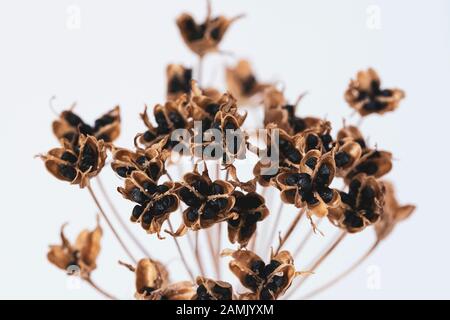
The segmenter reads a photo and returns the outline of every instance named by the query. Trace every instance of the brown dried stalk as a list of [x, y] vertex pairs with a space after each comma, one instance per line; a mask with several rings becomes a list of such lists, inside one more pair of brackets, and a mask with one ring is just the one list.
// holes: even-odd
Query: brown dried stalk
[[292, 222], [285, 235], [281, 238], [280, 237], [280, 242], [278, 247], [275, 252], [277, 252], [274, 254], [278, 254], [282, 248], [283, 246], [289, 238], [304, 215], [306, 211], [305, 207], [304, 209], [303, 207]]
[[100, 287], [89, 277], [84, 277], [83, 280], [87, 283], [95, 290], [106, 298], [112, 300], [119, 300], [114, 296], [112, 295]]
[[96, 205], [99, 210], [101, 215], [104, 219], [116, 238], [123, 249], [130, 259], [135, 263], [137, 262], [137, 261], [131, 253], [131, 252], [126, 245], [112, 224], [108, 217], [104, 211], [95, 194], [91, 186], [89, 185], [88, 184], [87, 188]]
[[369, 250], [350, 266], [350, 267], [334, 278], [318, 288], [305, 295], [300, 299], [304, 300], [309, 299], [331, 287], [338, 283], [338, 282], [344, 278], [361, 265], [364, 261], [366, 261], [369, 256], [371, 256], [380, 243], [381, 242], [377, 240], [369, 249]]

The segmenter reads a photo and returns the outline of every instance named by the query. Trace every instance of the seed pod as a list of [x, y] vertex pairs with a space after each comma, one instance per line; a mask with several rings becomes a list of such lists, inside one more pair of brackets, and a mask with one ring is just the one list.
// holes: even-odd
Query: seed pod
[[140, 223], [143, 229], [151, 234], [156, 233], [159, 238], [161, 238], [160, 233], [163, 223], [169, 218], [170, 214], [178, 209], [179, 203], [179, 199], [175, 192], [178, 185], [172, 182], [166, 182], [162, 185], [158, 185], [144, 173], [140, 171], [135, 171], [131, 173], [130, 177], [125, 179], [124, 187], [119, 187], [118, 190], [124, 198], [136, 203], [131, 216], [131, 221]]
[[178, 17], [176, 22], [182, 37], [185, 43], [189, 48], [192, 51], [196, 54], [201, 57], [208, 53], [218, 51], [218, 47], [227, 30], [232, 23], [243, 16], [237, 16], [233, 18], [229, 19], [223, 16], [211, 17], [211, 8], [209, 0], [206, 20], [199, 25], [190, 14], [185, 13]]
[[254, 294], [244, 294], [240, 299], [274, 300], [283, 295], [291, 285], [294, 278], [301, 273], [296, 272], [293, 259], [288, 251], [283, 251], [272, 257], [270, 263], [266, 264], [259, 256], [252, 252], [247, 250], [240, 250], [230, 253], [234, 260], [230, 261], [229, 266], [234, 275], [237, 276], [243, 286], [249, 289]]
[[348, 88], [345, 94], [345, 98], [348, 104], [362, 116], [366, 116], [375, 113], [382, 115], [384, 113], [393, 111], [398, 107], [400, 102], [405, 96], [404, 90], [396, 89], [380, 89], [381, 82], [379, 77], [375, 70], [370, 68], [366, 71], [361, 71], [357, 73], [356, 80], [351, 80]]
[[370, 149], [366, 149], [366, 150], [352, 168], [345, 178], [347, 182], [357, 175], [361, 173], [378, 178], [382, 177], [391, 171], [393, 165], [392, 162], [392, 153], [385, 151], [381, 151]]
[[191, 282], [187, 281], [182, 282], [174, 283], [160, 289], [154, 291], [149, 295], [145, 297], [145, 300], [191, 300], [195, 293], [194, 286]]
[[360, 159], [362, 155], [362, 150], [361, 145], [354, 141], [347, 139], [345, 140], [341, 140], [343, 144], [336, 145], [335, 149], [334, 158], [336, 165], [337, 172], [336, 175], [340, 177], [344, 177], [348, 175], [349, 171], [353, 168]]
[[217, 281], [203, 277], [197, 277], [196, 282], [198, 287], [197, 288], [196, 293], [191, 300], [233, 300], [233, 290], [232, 286], [228, 283], [223, 281]]
[[239, 243], [241, 247], [245, 247], [256, 231], [257, 222], [264, 220], [269, 214], [269, 210], [265, 204], [265, 200], [262, 196], [255, 192], [251, 192], [246, 194], [234, 190], [233, 195], [236, 200], [234, 206], [230, 211], [236, 214], [235, 218], [228, 220], [228, 237], [231, 243]]
[[68, 142], [64, 142], [64, 146], [60, 148], [56, 148], [52, 149], [45, 155], [40, 156], [49, 172], [58, 179], [69, 182], [72, 184], [78, 184], [81, 189], [89, 185], [89, 180], [98, 175], [104, 166], [106, 158], [106, 147], [103, 140], [98, 140], [93, 136], [88, 136], [80, 135], [77, 143], [78, 147], [74, 149], [72, 147]]
[[373, 177], [362, 174], [359, 174], [350, 181], [348, 192], [340, 192], [340, 203], [337, 207], [330, 208], [328, 217], [333, 224], [345, 229], [351, 233], [356, 233], [361, 231], [368, 226], [376, 223], [383, 214], [384, 192], [385, 194], [384, 186]]
[[136, 136], [135, 141], [147, 148], [165, 139], [166, 144], [162, 147], [165, 149], [170, 150], [179, 143], [170, 139], [172, 132], [177, 129], [189, 129], [191, 126], [189, 119], [188, 107], [188, 99], [186, 95], [183, 95], [175, 101], [169, 101], [162, 105], [156, 105], [153, 110], [154, 118], [156, 122], [156, 126], [152, 124], [148, 115], [146, 105], [143, 113], [141, 113], [141, 117], [147, 128], [147, 131]]
[[231, 68], [226, 68], [226, 78], [228, 90], [237, 100], [239, 105], [257, 105], [258, 103], [257, 98], [268, 88], [272, 86], [271, 84], [266, 84], [258, 82], [251, 68], [250, 63], [246, 60], [240, 60], [235, 67]]
[[113, 161], [111, 165], [112, 169], [122, 178], [126, 178], [130, 176], [132, 172], [137, 170], [145, 173], [154, 181], [158, 181], [160, 177], [166, 173], [165, 166], [165, 161], [169, 155], [168, 151], [162, 149], [166, 143], [163, 139], [162, 141], [144, 150], [140, 149], [134, 152], [127, 149], [119, 148], [113, 148]]
[[358, 128], [354, 126], [346, 126], [340, 130], [339, 131], [337, 135], [337, 141], [338, 141], [342, 144], [349, 140], [358, 143], [363, 151], [365, 151], [367, 147], [367, 144], [364, 137]]
[[77, 115], [71, 110], [63, 111], [60, 115], [59, 119], [55, 120], [52, 125], [53, 131], [55, 135], [64, 145], [64, 141], [76, 147], [79, 134], [94, 136], [98, 140], [103, 140], [106, 144], [116, 140], [120, 134], [120, 107], [117, 106], [96, 120], [94, 125], [90, 125], [86, 123]]
[[277, 178], [276, 182], [277, 186], [281, 191], [281, 198], [283, 202], [293, 204], [297, 207], [301, 208], [306, 206], [310, 212], [319, 217], [323, 217], [327, 215], [329, 209], [338, 205], [340, 201], [338, 191], [329, 187], [334, 178], [336, 171], [335, 164], [332, 151], [319, 157], [321, 151], [315, 150], [310, 150], [301, 165], [301, 169], [280, 174]]
[[[234, 214], [230, 211], [233, 207], [235, 203], [235, 197], [232, 195], [234, 188], [231, 183], [221, 180], [211, 181], [206, 166], [202, 174], [199, 174], [196, 164], [192, 173], [188, 173], [184, 176], [180, 187], [178, 188], [177, 193], [181, 201], [185, 203], [188, 207], [183, 213], [183, 226], [195, 231], [208, 228], [217, 223], [233, 218]], [[181, 227], [176, 234], [177, 236], [181, 235]]]
[[394, 229], [398, 223], [410, 217], [416, 208], [415, 206], [410, 204], [406, 205], [400, 205], [396, 198], [395, 191], [394, 187], [392, 183], [387, 181], [383, 181], [382, 184], [384, 185], [385, 189], [383, 212], [379, 221], [375, 225], [375, 230], [377, 237], [378, 241], [381, 241], [388, 237]]
[[167, 101], [174, 101], [181, 97], [184, 94], [189, 94], [191, 89], [192, 73], [192, 69], [186, 68], [184, 66], [176, 64], [169, 64], [166, 69], [167, 83]]
[[102, 230], [97, 221], [97, 226], [93, 231], [83, 230], [78, 236], [75, 243], [72, 245], [68, 240], [64, 234], [64, 229], [65, 225], [62, 226], [60, 234], [62, 245], [51, 245], [47, 257], [50, 262], [59, 268], [68, 272], [69, 275], [73, 275], [74, 269], [71, 267], [76, 267], [80, 271], [78, 275], [82, 277], [88, 277], [91, 272], [96, 269], [96, 262], [100, 249], [100, 243], [102, 235]]

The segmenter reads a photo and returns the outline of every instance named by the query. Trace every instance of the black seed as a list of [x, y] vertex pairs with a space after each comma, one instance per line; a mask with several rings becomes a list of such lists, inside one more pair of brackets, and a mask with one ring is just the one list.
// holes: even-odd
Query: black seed
[[271, 260], [271, 262], [267, 265], [265, 267], [261, 275], [264, 278], [266, 278], [272, 274], [281, 264], [281, 263], [276, 260]]
[[315, 183], [319, 186], [321, 186], [328, 185], [331, 178], [331, 170], [327, 164], [322, 164], [319, 169], [315, 178]]
[[71, 153], [66, 151], [66, 152], [63, 153], [61, 157], [62, 160], [69, 162], [73, 164], [77, 162], [78, 158], [74, 155]]
[[306, 128], [307, 126], [305, 121], [301, 118], [295, 117], [294, 119], [290, 120], [290, 124], [293, 129], [294, 133], [295, 134], [301, 132], [303, 132]]
[[183, 202], [190, 207], [195, 208], [199, 208], [201, 205], [201, 201], [192, 191], [185, 187], [183, 187], [179, 192], [180, 197]]
[[97, 160], [97, 154], [95, 150], [90, 145], [86, 144], [83, 149], [82, 154], [81, 160], [79, 164], [79, 167], [81, 171], [85, 172], [91, 168], [95, 168]]
[[355, 198], [350, 196], [350, 195], [344, 192], [340, 192], [340, 197], [342, 201], [343, 202], [348, 205], [352, 207], [355, 205]]
[[208, 196], [209, 188], [208, 184], [203, 180], [202, 179], [198, 179], [192, 183], [192, 187], [203, 196]]
[[58, 166], [60, 174], [65, 178], [71, 181], [73, 181], [76, 177], [77, 173], [75, 169], [71, 166], [63, 164], [61, 164]]
[[244, 79], [242, 83], [242, 87], [244, 94], [248, 95], [248, 94], [252, 93], [252, 91], [256, 85], [257, 83], [256, 79], [253, 75], [249, 75], [246, 79]]
[[161, 170], [159, 166], [155, 163], [150, 163], [146, 171], [150, 178], [156, 181], [159, 177], [161, 173]]
[[370, 112], [375, 112], [383, 110], [387, 105], [387, 103], [378, 101], [379, 100], [371, 100], [363, 106], [364, 109]]
[[243, 209], [255, 209], [262, 205], [263, 202], [261, 200], [258, 196], [254, 195], [247, 195], [245, 197]]
[[257, 287], [258, 287], [257, 280], [253, 275], [248, 274], [246, 275], [245, 275], [243, 283], [246, 287], [250, 288], [252, 291], [256, 291]]
[[356, 168], [357, 171], [360, 172], [366, 173], [368, 175], [373, 175], [377, 173], [378, 169], [378, 165], [375, 163], [371, 161], [367, 161], [358, 165]]
[[145, 164], [147, 160], [148, 159], [144, 156], [139, 156], [136, 160], [137, 163], [141, 166], [145, 165]]
[[289, 117], [294, 117], [295, 115], [295, 106], [293, 105], [286, 105], [282, 107], [286, 110], [287, 110]]
[[337, 167], [341, 168], [345, 166], [349, 163], [351, 159], [349, 155], [346, 152], [342, 151], [337, 153], [336, 152], [335, 158], [335, 162]]
[[261, 292], [260, 295], [260, 299], [263, 300], [273, 300], [273, 298], [272, 294], [268, 288], [264, 288]]
[[106, 134], [102, 134], [96, 138], [99, 140], [103, 140], [105, 142], [111, 142], [111, 138], [105, 133]]
[[376, 214], [373, 210], [365, 210], [363, 213], [364, 217], [370, 221], [371, 223], [375, 223], [378, 220], [379, 216], [380, 215]]
[[150, 142], [154, 140], [156, 137], [152, 132], [148, 131], [146, 131], [143, 136], [143, 138], [146, 142]]
[[131, 190], [130, 195], [131, 200], [137, 203], [141, 204], [147, 201], [148, 201], [148, 197], [138, 188], [136, 187]]
[[207, 105], [205, 109], [207, 113], [211, 115], [211, 116], [215, 116], [215, 114], [219, 111], [220, 107], [220, 105], [216, 103], [211, 103]]
[[349, 186], [349, 193], [355, 195], [358, 191], [361, 186], [361, 182], [359, 180], [355, 179], [353, 180], [352, 180]]
[[259, 260], [256, 260], [251, 263], [250, 268], [252, 271], [258, 274], [262, 274], [263, 272], [265, 267], [265, 263], [263, 261]]
[[142, 217], [142, 222], [146, 225], [150, 225], [152, 221], [154, 216], [153, 215], [150, 211], [147, 211]]
[[138, 219], [141, 215], [144, 209], [145, 208], [139, 205], [136, 205], [133, 209], [132, 213], [132, 217], [136, 219]]
[[144, 189], [146, 191], [151, 194], [153, 194], [157, 192], [158, 190], [157, 185], [154, 183], [150, 181], [145, 181], [142, 185], [142, 186]]
[[287, 155], [287, 159], [288, 159], [292, 162], [297, 164], [300, 163], [302, 157], [299, 151], [295, 149], [292, 149]]
[[209, 194], [211, 195], [215, 195], [222, 194], [224, 193], [224, 188], [219, 184], [215, 182], [210, 186], [210, 190]]
[[157, 189], [158, 193], [162, 193], [160, 194], [167, 192], [170, 188], [166, 185], [160, 185], [156, 187], [158, 188]]
[[208, 293], [206, 288], [205, 288], [203, 284], [198, 287], [196, 293], [197, 291], [197, 300], [212, 300], [212, 296]]
[[216, 284], [212, 289], [212, 290], [215, 294], [219, 295], [219, 300], [231, 300], [232, 298], [232, 293], [230, 289], [231, 288], [225, 288], [220, 286]]
[[75, 140], [76, 134], [72, 132], [71, 132], [64, 134], [63, 138], [64, 137], [67, 140], [71, 142], [74, 140]]
[[148, 287], [143, 287], [142, 289], [142, 293], [144, 293], [146, 295], [150, 295], [155, 289], [156, 288]]
[[308, 159], [305, 163], [310, 169], [314, 170], [317, 164], [318, 159], [316, 157], [312, 157]]
[[194, 208], [189, 208], [188, 212], [187, 213], [187, 217], [188, 221], [193, 222], [195, 222], [198, 218], [198, 214], [199, 216], [198, 210]]
[[83, 123], [83, 122], [81, 118], [72, 112], [70, 111], [66, 111], [64, 115], [64, 119], [73, 127], [79, 127], [77, 126]]
[[329, 203], [333, 198], [333, 196], [334, 194], [332, 189], [328, 188], [322, 188], [318, 190], [318, 192], [320, 196], [325, 203]]
[[241, 220], [239, 216], [237, 219], [228, 219], [227, 222], [231, 227], [237, 228], [239, 225]]
[[274, 276], [272, 279], [272, 280], [275, 285], [277, 289], [281, 288], [286, 284], [285, 277], [281, 276]]
[[312, 150], [317, 148], [319, 143], [319, 138], [315, 135], [311, 134], [307, 136], [306, 141], [306, 151]]
[[106, 126], [114, 122], [115, 120], [115, 118], [109, 115], [104, 115], [104, 116], [96, 120], [94, 126], [94, 130], [97, 131], [102, 127]]
[[379, 93], [379, 96], [386, 97], [391, 97], [393, 93], [392, 90], [386, 89], [385, 90], [381, 90]]
[[297, 184], [300, 178], [300, 174], [296, 173], [294, 173], [287, 176], [285, 181], [287, 185], [292, 186]]
[[366, 148], [366, 144], [364, 139], [361, 138], [361, 139], [354, 140], [361, 146], [362, 149], [364, 149]]
[[81, 133], [85, 135], [93, 135], [94, 133], [94, 129], [90, 126], [86, 124], [81, 124], [79, 127], [80, 134]]
[[216, 41], [220, 41], [221, 35], [221, 31], [219, 27], [215, 27], [217, 28], [212, 29], [210, 33], [211, 38]]
[[303, 191], [307, 192], [311, 190], [312, 188], [312, 181], [311, 176], [305, 173], [299, 173], [298, 176], [297, 186]]
[[173, 124], [176, 129], [183, 128], [185, 127], [185, 122], [181, 115], [177, 112], [170, 112], [169, 115], [169, 119]]
[[120, 177], [125, 178], [127, 177], [128, 172], [128, 168], [126, 167], [118, 167], [116, 170], [116, 172]]
[[360, 228], [364, 226], [364, 222], [363, 221], [355, 212], [348, 210], [345, 213], [345, 215], [344, 224], [349, 227], [356, 228]]

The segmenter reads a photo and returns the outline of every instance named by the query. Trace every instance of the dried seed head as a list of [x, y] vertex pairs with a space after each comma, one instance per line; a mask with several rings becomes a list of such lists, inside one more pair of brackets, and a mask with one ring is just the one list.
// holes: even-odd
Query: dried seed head
[[380, 183], [373, 177], [360, 174], [350, 181], [348, 192], [340, 192], [340, 202], [338, 206], [330, 208], [328, 216], [331, 222], [340, 227], [345, 229], [351, 233], [360, 232], [368, 226], [376, 223], [383, 215], [384, 192], [385, 194], [384, 185]]
[[227, 86], [229, 91], [237, 100], [239, 105], [256, 105], [260, 102], [255, 99], [265, 91], [268, 88], [272, 86], [271, 84], [265, 84], [258, 82], [251, 68], [250, 63], [246, 60], [240, 60], [235, 67], [226, 69], [226, 76]]
[[234, 190], [233, 195], [236, 200], [234, 206], [230, 211], [237, 215], [232, 219], [228, 219], [228, 237], [231, 243], [239, 243], [241, 247], [245, 247], [256, 231], [257, 222], [264, 220], [269, 215], [269, 211], [265, 204], [265, 200], [262, 196], [255, 192], [251, 192], [246, 194]]
[[275, 300], [286, 292], [295, 277], [298, 273], [296, 272], [293, 259], [289, 252], [283, 251], [272, 257], [270, 262], [267, 265], [259, 256], [252, 252], [247, 250], [239, 250], [230, 254], [234, 260], [230, 261], [229, 265], [230, 269], [238, 278], [243, 286], [251, 290], [252, 294], [244, 294], [242, 299], [271, 300]]
[[393, 111], [398, 107], [401, 100], [405, 97], [405, 93], [399, 89], [383, 89], [380, 87], [381, 83], [380, 79], [376, 71], [370, 68], [366, 71], [361, 71], [357, 73], [356, 80], [351, 80], [349, 87], [345, 93], [345, 98], [348, 104], [358, 112], [362, 116], [366, 116], [375, 113], [383, 115], [382, 114]]
[[177, 184], [169, 182], [159, 185], [144, 173], [140, 171], [135, 171], [131, 173], [130, 177], [125, 179], [124, 187], [119, 187], [118, 190], [124, 198], [136, 203], [131, 216], [131, 221], [140, 223], [143, 229], [151, 234], [155, 233], [160, 237], [161, 228], [164, 222], [169, 218], [170, 214], [178, 209], [179, 203], [179, 199], [175, 192]]
[[58, 119], [54, 121], [52, 125], [53, 131], [58, 140], [62, 141], [62, 144], [67, 143], [77, 147], [78, 137], [80, 133], [86, 136], [93, 136], [98, 140], [102, 140], [106, 143], [110, 143], [117, 139], [120, 134], [120, 107], [116, 105], [116, 107], [96, 120], [93, 126], [86, 123], [77, 115], [71, 110], [63, 111]]
[[382, 181], [385, 188], [384, 204], [383, 209], [383, 214], [380, 219], [375, 225], [375, 229], [377, 237], [379, 241], [383, 240], [390, 235], [393, 230], [398, 223], [410, 217], [416, 208], [415, 206], [410, 204], [406, 205], [400, 205], [396, 198], [395, 191], [394, 187], [392, 183], [387, 181]]
[[178, 17], [176, 22], [182, 37], [185, 43], [189, 48], [192, 51], [196, 54], [201, 57], [208, 53], [218, 51], [218, 47], [226, 32], [229, 27], [233, 22], [242, 17], [243, 16], [239, 16], [229, 19], [223, 16], [211, 17], [211, 10], [209, 0], [208, 3], [208, 11], [206, 19], [203, 23], [198, 24], [190, 14], [185, 13]]
[[197, 288], [196, 293], [192, 298], [192, 300], [233, 300], [233, 290], [232, 286], [228, 283], [223, 281], [217, 281], [203, 277], [197, 277], [196, 282], [198, 287]]
[[78, 236], [74, 244], [71, 244], [66, 237], [64, 233], [64, 229], [65, 225], [62, 226], [60, 234], [62, 245], [51, 245], [47, 257], [50, 262], [59, 268], [66, 271], [71, 275], [74, 270], [72, 267], [76, 267], [79, 271], [79, 275], [83, 277], [88, 277], [91, 272], [96, 269], [96, 262], [100, 249], [100, 243], [102, 235], [102, 230], [97, 221], [97, 226], [93, 231], [83, 230]]
[[73, 148], [71, 144], [65, 142], [63, 147], [51, 149], [46, 155], [40, 156], [49, 172], [58, 179], [69, 182], [72, 184], [78, 184], [82, 188], [88, 186], [90, 178], [97, 176], [104, 166], [106, 158], [106, 148], [104, 140], [98, 140], [93, 136], [85, 136], [81, 134], [78, 138], [77, 147]]

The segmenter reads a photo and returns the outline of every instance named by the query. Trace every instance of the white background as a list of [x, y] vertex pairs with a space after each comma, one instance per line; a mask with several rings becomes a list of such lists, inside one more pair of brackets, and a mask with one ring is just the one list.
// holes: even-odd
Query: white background
[[[417, 212], [394, 233], [364, 265], [338, 285], [320, 296], [324, 298], [388, 299], [401, 298], [450, 298], [449, 281], [450, 260], [448, 253], [450, 217], [448, 210], [448, 134], [450, 67], [449, 1], [284, 1], [228, 0], [213, 2], [213, 11], [231, 16], [244, 12], [248, 16], [231, 27], [222, 44], [222, 49], [234, 52], [236, 56], [251, 59], [260, 78], [267, 80], [282, 80], [286, 85], [288, 97], [293, 100], [303, 91], [310, 92], [301, 105], [299, 113], [326, 116], [339, 128], [343, 117], [348, 118], [351, 112], [343, 100], [343, 93], [350, 78], [360, 69], [372, 66], [378, 70], [386, 86], [398, 86], [406, 91], [407, 97], [397, 112], [382, 117], [374, 116], [363, 122], [363, 129], [372, 143], [395, 153], [395, 166], [389, 178], [395, 181], [402, 202], [412, 202], [418, 206]], [[48, 105], [49, 97], [56, 95], [55, 107], [61, 109], [77, 100], [79, 113], [90, 121], [118, 103], [122, 106], [123, 132], [117, 144], [130, 147], [135, 133], [144, 130], [138, 115], [146, 102], [150, 105], [163, 101], [165, 86], [165, 64], [175, 62], [195, 66], [196, 59], [183, 44], [173, 20], [182, 12], [189, 11], [202, 18], [205, 12], [205, 1], [1, 1], [0, 8], [0, 71], [1, 145], [0, 298], [54, 298], [59, 299], [98, 298], [97, 294], [84, 284], [78, 289], [70, 289], [65, 275], [46, 261], [47, 245], [58, 242], [58, 229], [63, 222], [70, 222], [67, 232], [73, 238], [81, 228], [94, 226], [96, 210], [87, 192], [54, 179], [46, 172], [42, 162], [32, 157], [57, 145], [49, 127], [54, 117]], [[102, 252], [94, 278], [101, 286], [123, 298], [131, 298], [133, 293], [133, 275], [116, 264], [117, 259], [127, 259], [106, 228]], [[373, 239], [372, 230], [367, 230], [361, 234], [349, 237], [301, 291], [315, 287], [346, 267], [363, 252]], [[170, 238], [161, 243], [146, 234], [137, 226], [129, 225], [155, 256], [169, 264], [174, 280], [187, 279]], [[222, 67], [234, 59], [215, 55], [207, 58], [204, 77], [206, 82], [223, 86]], [[102, 175], [126, 220], [132, 206], [114, 191], [121, 181], [107, 168]], [[329, 241], [316, 236], [310, 248], [295, 261], [300, 269], [306, 269], [314, 253]], [[381, 11], [381, 30], [367, 28], [367, 7], [377, 5]], [[71, 4], [81, 10], [79, 30], [67, 25]], [[367, 284], [374, 266], [381, 282], [377, 290]], [[308, 230], [305, 223], [288, 247], [292, 247]], [[333, 230], [324, 226], [327, 238], [333, 236]], [[274, 212], [279, 204], [272, 200], [270, 206]], [[294, 215], [294, 209], [284, 211], [286, 217]]]

